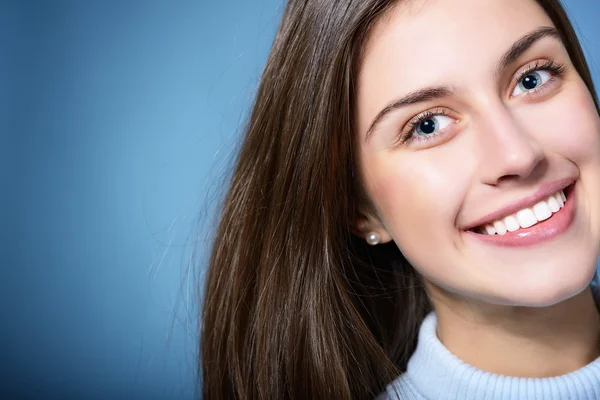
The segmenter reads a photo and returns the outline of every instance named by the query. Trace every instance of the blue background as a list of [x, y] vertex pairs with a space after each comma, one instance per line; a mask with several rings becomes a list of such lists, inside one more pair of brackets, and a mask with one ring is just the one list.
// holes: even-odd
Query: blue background
[[[187, 1], [79, 1], [0, 1], [0, 177], [4, 183], [2, 204], [0, 303], [2, 342], [0, 349], [0, 395], [17, 389], [23, 398], [105, 399], [194, 399], [197, 334], [197, 288], [213, 221], [213, 210], [227, 173], [227, 162], [235, 146], [281, 14], [283, 2], [271, 0]], [[597, 83], [600, 76], [600, 3], [594, 0], [570, 0], [565, 3], [575, 19]]]

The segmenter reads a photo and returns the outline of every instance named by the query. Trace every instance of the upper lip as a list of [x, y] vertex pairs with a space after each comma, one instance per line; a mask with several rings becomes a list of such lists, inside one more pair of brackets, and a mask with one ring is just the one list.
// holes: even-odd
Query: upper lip
[[540, 201], [545, 200], [551, 195], [572, 185], [577, 180], [573, 178], [567, 178], [555, 181], [544, 184], [533, 194], [517, 201], [511, 203], [499, 209], [476, 220], [468, 225], [465, 230], [473, 229], [492, 222], [507, 216], [527, 207], [531, 207]]

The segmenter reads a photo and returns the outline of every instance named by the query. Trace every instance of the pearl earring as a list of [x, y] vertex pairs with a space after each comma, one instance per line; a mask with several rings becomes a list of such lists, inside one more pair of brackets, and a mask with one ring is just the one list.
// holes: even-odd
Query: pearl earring
[[365, 239], [368, 244], [374, 246], [380, 243], [381, 239], [380, 235], [376, 232], [371, 232], [367, 234], [366, 239]]

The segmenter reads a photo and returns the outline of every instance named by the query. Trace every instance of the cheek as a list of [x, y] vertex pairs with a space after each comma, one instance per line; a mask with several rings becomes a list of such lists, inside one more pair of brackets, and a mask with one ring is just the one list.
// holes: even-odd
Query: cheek
[[387, 229], [407, 258], [416, 264], [422, 256], [421, 252], [431, 248], [431, 242], [448, 235], [448, 228], [453, 229], [456, 213], [460, 204], [459, 200], [465, 185], [455, 178], [468, 176], [457, 169], [462, 168], [458, 160], [451, 160], [445, 155], [432, 150], [413, 153], [391, 152], [389, 156], [372, 163], [367, 176], [371, 195], [377, 208], [380, 217]]
[[597, 163], [600, 155], [600, 118], [592, 98], [583, 82], [579, 81], [576, 85], [572, 85], [569, 90], [558, 96], [559, 100], [549, 103], [547, 107], [539, 110], [536, 120], [540, 122], [538, 133], [540, 142], [547, 144], [549, 150], [570, 160], [580, 167], [590, 162]]
[[587, 215], [586, 220], [589, 222], [593, 237], [600, 237], [600, 187], [600, 115], [587, 88], [582, 81], [577, 88], [568, 93], [567, 99], [560, 109], [556, 109], [555, 117], [551, 118], [553, 124], [549, 124], [548, 129], [550, 133], [550, 138], [555, 147], [554, 151], [574, 163], [579, 171], [583, 196], [586, 200], [583, 207]]

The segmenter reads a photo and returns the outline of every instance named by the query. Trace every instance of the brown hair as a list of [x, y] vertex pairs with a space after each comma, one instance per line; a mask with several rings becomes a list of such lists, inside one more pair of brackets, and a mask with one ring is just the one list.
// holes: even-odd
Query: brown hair
[[[396, 2], [391, 0], [288, 0], [262, 79], [225, 199], [209, 262], [202, 316], [200, 365], [204, 399], [372, 399], [405, 368], [415, 348], [419, 326], [431, 307], [421, 279], [393, 243], [369, 248], [362, 240], [352, 235], [349, 228], [358, 216], [358, 209], [368, 204], [355, 167], [354, 87], [360, 53], [371, 26]], [[573, 28], [558, 0], [538, 0], [563, 36], [573, 62], [597, 102], [591, 76]]]

